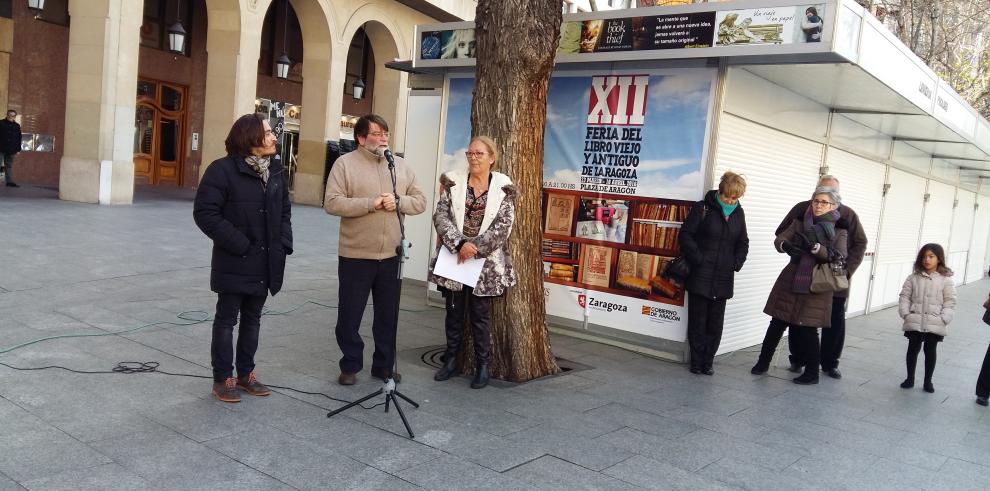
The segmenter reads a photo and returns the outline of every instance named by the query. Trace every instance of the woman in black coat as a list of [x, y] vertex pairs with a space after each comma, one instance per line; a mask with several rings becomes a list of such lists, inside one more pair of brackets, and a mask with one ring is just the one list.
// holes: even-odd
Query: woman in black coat
[[[269, 292], [274, 296], [282, 286], [286, 255], [292, 254], [291, 209], [281, 163], [276, 154], [276, 139], [267, 120], [258, 113], [241, 116], [234, 124], [225, 141], [227, 156], [213, 162], [204, 173], [195, 200], [193, 213], [196, 224], [213, 242], [210, 283], [218, 298], [212, 333], [211, 356], [214, 377], [213, 394], [223, 402], [239, 402], [238, 387], [251, 395], [267, 396], [271, 391], [256, 379], [254, 357], [258, 345], [261, 312]], [[236, 353], [237, 379], [233, 377], [234, 368], [233, 329], [239, 316], [240, 321]]]
[[690, 372], [697, 374], [713, 375], [713, 361], [721, 339], [726, 301], [733, 296], [734, 273], [741, 269], [747, 257], [749, 240], [747, 233], [744, 212], [738, 200], [745, 194], [746, 182], [741, 176], [730, 171], [722, 176], [718, 190], [709, 191], [703, 200], [696, 203], [682, 225], [679, 237], [681, 252], [691, 265], [691, 273], [685, 285], [688, 294], [688, 341], [691, 353]]

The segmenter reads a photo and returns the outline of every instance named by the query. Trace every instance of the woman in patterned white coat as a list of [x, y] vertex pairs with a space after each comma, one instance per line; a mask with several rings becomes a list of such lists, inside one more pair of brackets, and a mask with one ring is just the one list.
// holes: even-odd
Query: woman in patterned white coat
[[503, 295], [505, 290], [516, 283], [516, 276], [511, 264], [507, 247], [514, 219], [514, 209], [517, 190], [507, 175], [490, 170], [499, 156], [494, 142], [489, 137], [479, 136], [472, 139], [467, 151], [468, 169], [451, 171], [440, 176], [441, 197], [433, 217], [439, 240], [439, 246], [457, 254], [459, 263], [472, 258], [484, 258], [485, 262], [478, 282], [473, 288], [447, 278], [434, 274], [435, 258], [430, 264], [430, 280], [439, 286], [444, 296], [446, 308], [445, 330], [447, 343], [443, 365], [433, 377], [438, 381], [448, 380], [457, 370], [456, 359], [463, 335], [465, 309], [469, 310], [477, 367], [471, 387], [479, 389], [488, 385], [491, 344], [490, 326], [492, 297]]

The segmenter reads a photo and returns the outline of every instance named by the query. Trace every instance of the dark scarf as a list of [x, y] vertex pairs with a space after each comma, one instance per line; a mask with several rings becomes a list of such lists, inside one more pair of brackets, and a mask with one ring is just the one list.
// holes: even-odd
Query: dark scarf
[[[810, 204], [803, 217], [803, 234], [811, 244], [818, 243], [822, 247], [831, 248], [835, 233], [835, 223], [840, 215], [837, 209], [819, 216], [814, 216]], [[793, 281], [793, 293], [805, 294], [810, 293], [810, 288], [813, 270], [817, 259], [810, 253], [801, 254], [795, 273]]]

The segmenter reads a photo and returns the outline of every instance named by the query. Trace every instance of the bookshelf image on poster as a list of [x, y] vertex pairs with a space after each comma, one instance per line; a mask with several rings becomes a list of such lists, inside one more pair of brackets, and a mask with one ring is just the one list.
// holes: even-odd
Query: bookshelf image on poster
[[605, 194], [592, 196], [576, 191], [553, 189], [544, 192], [544, 235], [541, 252], [544, 263], [544, 281], [645, 299], [681, 306], [685, 305], [683, 286], [661, 277], [665, 268], [679, 253], [678, 237], [681, 225], [693, 203], [687, 201]]

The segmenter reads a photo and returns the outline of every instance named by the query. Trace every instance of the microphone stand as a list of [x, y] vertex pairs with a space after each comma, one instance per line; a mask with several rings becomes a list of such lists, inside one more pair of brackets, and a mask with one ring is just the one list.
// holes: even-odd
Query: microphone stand
[[[417, 409], [420, 405], [397, 390], [398, 383], [392, 378], [397, 370], [397, 356], [396, 335], [393, 339], [392, 351], [393, 355], [393, 363], [389, 376], [383, 381], [383, 386], [374, 392], [344, 406], [328, 413], [328, 418], [347, 410], [379, 395], [385, 394], [385, 412], [388, 413], [390, 403], [394, 405], [408, 434], [410, 439], [414, 439], [414, 434], [396, 396], [406, 401]], [[394, 160], [390, 150], [386, 149], [384, 155], [388, 162], [393, 191], [393, 196], [395, 200], [395, 210], [400, 229], [400, 243], [395, 249], [399, 262], [398, 274], [396, 280], [398, 284], [395, 309], [394, 324], [397, 334], [397, 326], [399, 318], [399, 307], [401, 296], [401, 284], [404, 262], [406, 255], [406, 248], [411, 246], [407, 244], [400, 207], [400, 199], [397, 190], [397, 181]]]

